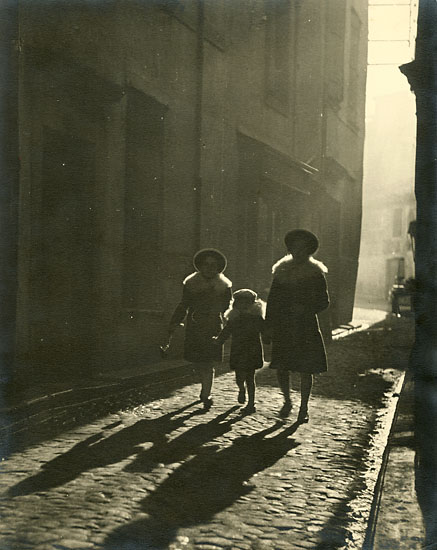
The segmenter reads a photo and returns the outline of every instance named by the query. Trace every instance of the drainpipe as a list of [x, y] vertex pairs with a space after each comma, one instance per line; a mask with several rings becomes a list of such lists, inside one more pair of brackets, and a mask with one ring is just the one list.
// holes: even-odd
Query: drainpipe
[[437, 4], [435, 0], [420, 0], [418, 18], [415, 60], [400, 67], [401, 72], [406, 75], [416, 98], [417, 129], [415, 184], [417, 207], [415, 264], [417, 289], [415, 299], [415, 317], [416, 325], [415, 342], [412, 354], [412, 363], [415, 385], [416, 490], [424, 521], [426, 533], [426, 548], [437, 545], [437, 442], [435, 436], [437, 432]]
[[15, 354], [17, 285], [18, 202], [19, 170], [18, 119], [18, 63], [19, 49], [18, 14], [18, 0], [10, 0], [2, 3], [0, 10], [0, 80], [2, 84], [0, 88], [0, 141], [1, 145], [0, 164], [1, 181], [0, 186], [0, 340], [0, 382], [10, 381], [13, 373]]
[[202, 178], [201, 174], [202, 156], [202, 112], [203, 90], [204, 43], [204, 0], [197, 0], [197, 50], [196, 54], [197, 74], [197, 91], [195, 121], [195, 176], [194, 189], [195, 211], [195, 251], [200, 250], [202, 239]]

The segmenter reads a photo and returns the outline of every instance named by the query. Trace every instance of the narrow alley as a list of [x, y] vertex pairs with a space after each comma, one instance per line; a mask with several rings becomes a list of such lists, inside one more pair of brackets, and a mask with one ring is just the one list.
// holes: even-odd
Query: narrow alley
[[273, 371], [265, 367], [258, 375], [257, 413], [241, 415], [232, 373], [217, 377], [213, 393], [214, 405], [206, 414], [198, 403], [198, 384], [191, 384], [174, 391], [171, 395], [84, 422], [14, 453], [3, 462], [1, 512], [3, 526], [0, 547], [9, 550], [58, 550], [217, 549], [357, 549], [362, 547], [376, 482], [398, 391], [406, 368], [413, 335], [411, 320], [389, 316], [386, 320], [333, 341], [328, 348], [329, 372], [317, 378], [311, 402], [309, 424], [298, 425], [295, 421], [299, 404], [298, 387], [293, 388], [294, 408], [288, 420], [279, 419], [278, 413], [282, 402]]

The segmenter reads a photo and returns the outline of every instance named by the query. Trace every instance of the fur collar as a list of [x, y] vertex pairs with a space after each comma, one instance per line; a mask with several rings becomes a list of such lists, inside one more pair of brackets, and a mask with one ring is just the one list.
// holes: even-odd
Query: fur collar
[[[258, 299], [254, 303], [247, 311], [248, 314], [259, 317], [264, 318], [264, 305], [262, 301]], [[226, 311], [224, 316], [227, 321], [232, 321], [237, 319], [241, 316], [241, 312], [237, 309], [232, 307]]]
[[272, 269], [273, 277], [281, 282], [314, 276], [320, 273], [327, 273], [328, 271], [327, 267], [320, 261], [316, 260], [310, 255], [309, 261], [302, 264], [296, 264], [293, 259], [292, 255], [288, 254], [275, 263]]
[[218, 274], [213, 278], [209, 280], [204, 278], [201, 273], [196, 271], [190, 275], [185, 278], [183, 285], [191, 291], [194, 292], [203, 292], [208, 290], [212, 290], [218, 293], [224, 292], [227, 288], [228, 289], [232, 287], [232, 283], [226, 276], [221, 273]]

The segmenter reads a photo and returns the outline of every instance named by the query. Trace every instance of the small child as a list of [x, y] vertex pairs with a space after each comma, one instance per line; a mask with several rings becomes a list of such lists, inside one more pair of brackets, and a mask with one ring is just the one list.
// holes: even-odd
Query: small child
[[263, 310], [262, 305], [255, 292], [249, 289], [237, 290], [233, 295], [233, 307], [224, 315], [228, 322], [221, 332], [214, 340], [217, 344], [222, 345], [232, 335], [230, 358], [230, 368], [235, 371], [237, 385], [239, 389], [238, 402], [243, 405], [246, 400], [246, 387], [248, 395], [248, 404], [242, 411], [247, 414], [255, 412], [255, 370], [263, 367], [263, 348], [261, 338], [264, 328]]

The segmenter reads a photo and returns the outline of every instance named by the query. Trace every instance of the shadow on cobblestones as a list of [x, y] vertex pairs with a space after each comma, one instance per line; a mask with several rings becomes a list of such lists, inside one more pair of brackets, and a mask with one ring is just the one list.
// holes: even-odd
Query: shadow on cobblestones
[[[35, 410], [24, 407], [19, 415], [16, 411], [0, 414], [0, 424], [7, 426], [2, 429], [0, 435], [0, 449], [2, 458], [6, 458], [14, 452], [19, 452], [31, 446], [53, 438], [62, 433], [121, 410], [136, 407], [155, 400], [169, 398], [178, 390], [188, 385], [198, 382], [198, 377], [191, 365], [186, 366], [168, 371], [151, 373], [144, 379], [128, 380], [124, 383], [116, 384], [100, 390], [94, 386], [60, 394], [53, 403], [49, 400], [39, 401], [40, 409]], [[217, 368], [218, 375], [228, 371], [224, 364]]]
[[255, 474], [273, 465], [289, 451], [300, 445], [291, 437], [299, 425], [295, 423], [271, 437], [266, 437], [284, 427], [283, 422], [278, 422], [268, 428], [249, 436], [239, 436], [230, 446], [223, 448], [217, 445], [210, 445], [200, 448], [196, 456], [179, 467], [152, 493], [142, 501], [143, 518], [118, 528], [108, 537], [104, 546], [105, 550], [136, 550], [144, 547], [149, 550], [166, 548], [176, 537], [179, 529], [210, 521], [214, 515], [232, 505], [237, 499], [246, 495], [255, 488], [246, 482]]
[[[328, 363], [328, 373], [316, 376], [312, 394], [339, 400], [354, 400], [375, 406], [379, 406], [384, 398], [384, 394], [392, 389], [394, 380], [398, 377], [399, 373], [408, 367], [408, 351], [412, 348], [414, 337], [413, 325], [410, 319], [389, 319], [373, 326], [367, 330], [353, 333], [339, 340], [334, 341], [327, 347]], [[276, 372], [268, 368], [263, 368], [257, 376], [257, 385], [277, 387]], [[299, 391], [299, 375], [292, 375], [292, 387], [295, 391]]]
[[181, 462], [193, 454], [201, 447], [205, 444], [223, 435], [231, 429], [233, 424], [241, 419], [241, 416], [235, 416], [225, 422], [227, 416], [238, 409], [238, 406], [234, 406], [225, 412], [219, 415], [209, 422], [195, 426], [169, 442], [165, 440], [156, 442], [150, 449], [140, 452], [131, 464], [123, 468], [129, 472], [138, 472], [145, 473], [150, 471], [158, 464], [172, 464]]
[[160, 447], [165, 446], [166, 440], [166, 435], [183, 426], [187, 419], [199, 413], [199, 410], [195, 410], [183, 416], [173, 418], [191, 407], [195, 404], [191, 403], [181, 408], [154, 419], [142, 419], [134, 424], [106, 437], [104, 431], [94, 434], [77, 444], [68, 451], [43, 465], [40, 472], [35, 475], [20, 482], [9, 490], [9, 496], [19, 496], [51, 489], [62, 485], [76, 478], [83, 472], [118, 462], [136, 453], [142, 448], [138, 445], [149, 442]]

